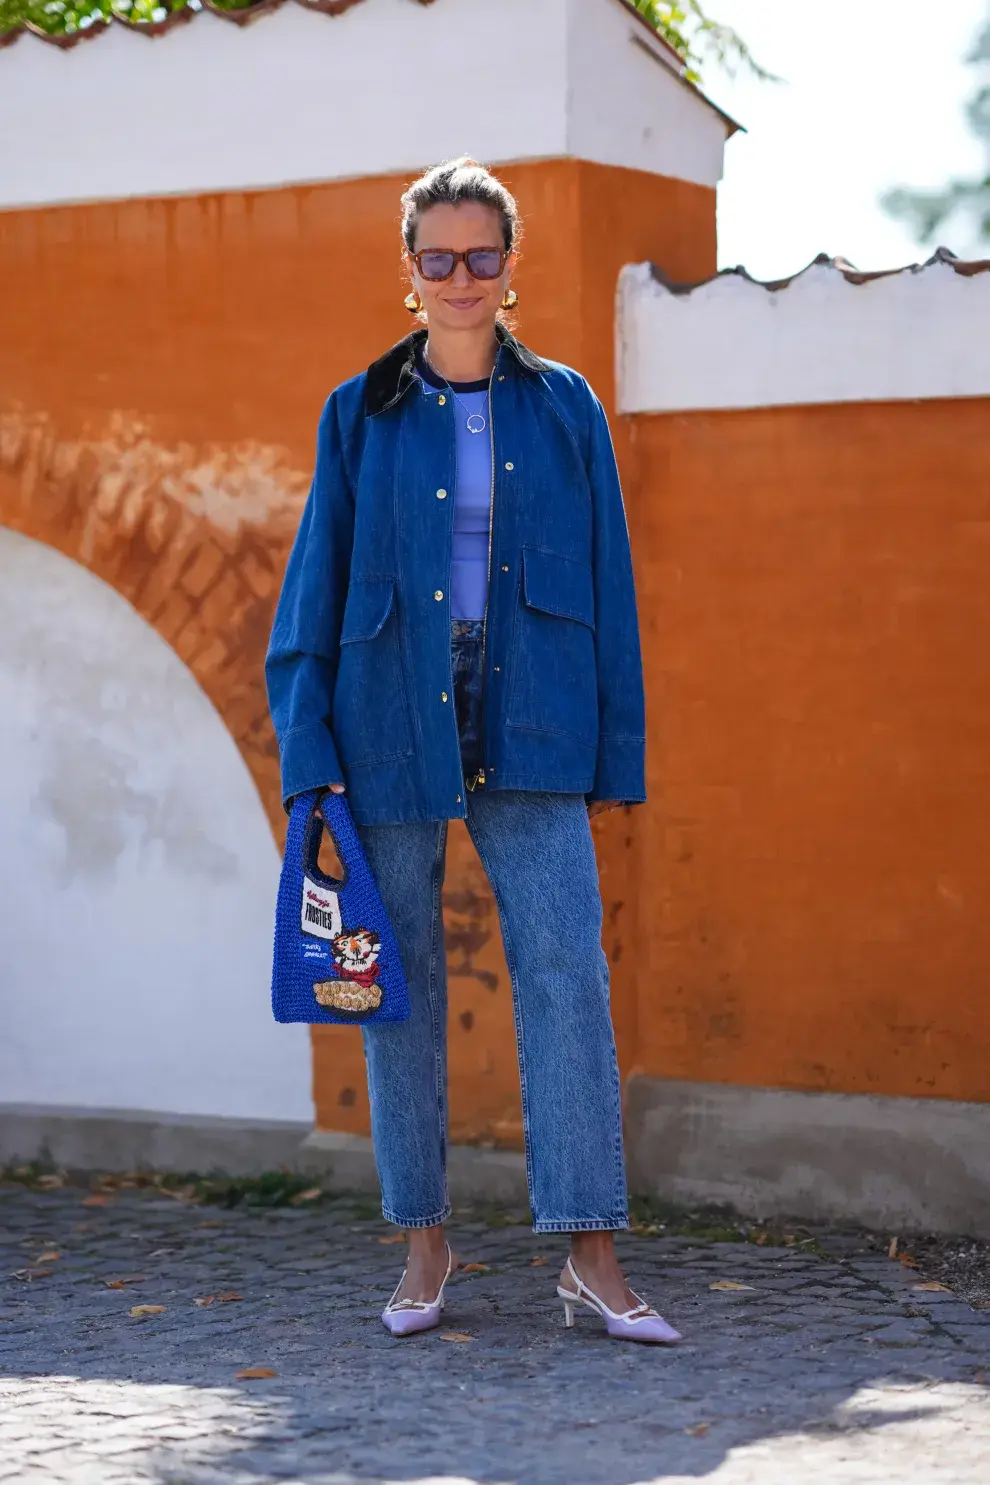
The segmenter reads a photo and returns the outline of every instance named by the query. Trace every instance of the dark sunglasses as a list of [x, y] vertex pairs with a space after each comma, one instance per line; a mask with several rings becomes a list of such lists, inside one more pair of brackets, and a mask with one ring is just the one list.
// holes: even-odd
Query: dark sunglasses
[[459, 262], [463, 262], [471, 276], [478, 280], [495, 280], [501, 275], [508, 255], [505, 251], [497, 248], [475, 248], [462, 253], [451, 250], [424, 250], [410, 255], [423, 279], [432, 282], [444, 281], [453, 276]]

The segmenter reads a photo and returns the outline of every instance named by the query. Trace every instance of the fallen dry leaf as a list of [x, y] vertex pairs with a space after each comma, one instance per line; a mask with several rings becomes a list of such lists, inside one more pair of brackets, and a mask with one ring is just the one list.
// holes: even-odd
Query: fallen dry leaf
[[290, 1198], [289, 1204], [293, 1206], [297, 1206], [320, 1198], [323, 1194], [322, 1188], [318, 1186], [314, 1186], [296, 1194]]
[[43, 1263], [57, 1261], [61, 1258], [61, 1254], [58, 1250], [50, 1249], [38, 1255], [37, 1263]]
[[140, 1274], [127, 1275], [111, 1280], [104, 1280], [106, 1287], [112, 1289], [122, 1289], [132, 1284], [144, 1282], [147, 1276]]
[[406, 1243], [405, 1233], [393, 1236], [379, 1237], [378, 1242], [384, 1245], [389, 1245], [401, 1243]]
[[547, 1258], [543, 1256], [535, 1256], [530, 1261], [530, 1266], [546, 1266], [548, 1262]]
[[711, 1424], [707, 1422], [703, 1422], [685, 1429], [685, 1433], [691, 1436], [698, 1437], [704, 1436], [710, 1430]]
[[898, 1254], [898, 1261], [904, 1266], [910, 1268], [917, 1268], [918, 1264], [917, 1260], [911, 1253], [905, 1252]]
[[44, 1269], [25, 1268], [13, 1272], [11, 1276], [26, 1282], [30, 1282], [36, 1279], [51, 1277], [53, 1271]]
[[440, 1339], [446, 1342], [464, 1343], [472, 1341], [474, 1338], [471, 1334], [456, 1332], [448, 1332], [441, 1335]]
[[749, 1291], [754, 1291], [754, 1286], [752, 1286], [735, 1281], [722, 1279], [714, 1282], [709, 1285], [709, 1289], [715, 1291], [730, 1291], [734, 1292]]
[[37, 1185], [42, 1189], [48, 1190], [62, 1188], [65, 1183], [65, 1175], [57, 1173], [43, 1175], [38, 1178]]
[[82, 1205], [85, 1207], [104, 1207], [110, 1204], [111, 1200], [111, 1196], [104, 1194], [93, 1194], [83, 1199]]
[[232, 1290], [220, 1292], [216, 1297], [219, 1303], [240, 1302], [244, 1297], [238, 1292]]
[[891, 1238], [888, 1250], [888, 1257], [891, 1259], [896, 1259], [898, 1248], [898, 1240], [897, 1235]]
[[235, 1374], [235, 1380], [267, 1379], [278, 1377], [277, 1371], [266, 1367], [252, 1367], [242, 1369]]
[[939, 1292], [952, 1292], [949, 1286], [936, 1281], [931, 1281], [914, 1284], [911, 1288], [916, 1291]]
[[200, 1297], [194, 1298], [193, 1302], [195, 1306], [200, 1307], [208, 1306], [214, 1303], [215, 1296], [211, 1295]]
[[481, 1273], [490, 1271], [490, 1266], [486, 1264], [477, 1262], [473, 1262], [465, 1265], [461, 1268], [461, 1273]]
[[138, 1305], [133, 1307], [129, 1311], [129, 1315], [134, 1318], [141, 1318], [146, 1316], [162, 1314], [166, 1311], [165, 1305]]

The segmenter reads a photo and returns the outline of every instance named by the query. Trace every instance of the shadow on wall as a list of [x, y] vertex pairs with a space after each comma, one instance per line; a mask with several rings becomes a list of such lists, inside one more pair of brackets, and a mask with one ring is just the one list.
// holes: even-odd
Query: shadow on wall
[[0, 1084], [5, 1102], [164, 1111], [218, 1116], [312, 1120], [307, 1029], [275, 1027], [269, 1007], [271, 932], [280, 858], [252, 778], [225, 724], [183, 662], [119, 594], [70, 559], [31, 539], [0, 527], [0, 960]]

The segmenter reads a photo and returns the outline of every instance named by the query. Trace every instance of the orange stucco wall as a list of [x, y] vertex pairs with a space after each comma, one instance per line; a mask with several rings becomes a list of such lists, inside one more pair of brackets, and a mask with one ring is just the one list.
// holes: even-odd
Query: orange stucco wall
[[[612, 419], [633, 535], [648, 685], [650, 805], [596, 822], [620, 1059], [626, 1073], [802, 1088], [989, 1099], [987, 862], [989, 742], [986, 401], [952, 401]], [[265, 707], [261, 665], [277, 588], [308, 481], [317, 415], [327, 391], [407, 330], [396, 228], [399, 178], [256, 193], [0, 213], [0, 282], [10, 286], [0, 324], [0, 521], [55, 544], [114, 584], [177, 649], [220, 709], [251, 768], [276, 832], [281, 831], [276, 754]], [[716, 266], [713, 193], [680, 183], [571, 161], [506, 168], [526, 217], [519, 331], [537, 349], [586, 372], [612, 411], [614, 286], [622, 263], [652, 258], [676, 278], [702, 278]], [[509, 991], [492, 899], [462, 827], [452, 829], [445, 907], [449, 946], [452, 1129], [456, 1138], [519, 1144], [520, 1119]], [[320, 1125], [362, 1132], [369, 1121], [359, 1038], [349, 1029], [322, 1028], [314, 1036], [314, 1089]]]
[[976, 399], [643, 417], [630, 420], [631, 456], [627, 469], [645, 629], [652, 804], [637, 817], [637, 1067], [654, 1075], [734, 1083], [978, 1100], [990, 1100], [990, 1003], [985, 992], [990, 955], [990, 649], [990, 521], [986, 440], [990, 403]]
[[[248, 761], [277, 834], [282, 828], [275, 749], [265, 709], [261, 664], [277, 587], [304, 494], [319, 410], [330, 387], [360, 369], [408, 329], [396, 221], [401, 178], [277, 190], [0, 213], [0, 282], [8, 286], [0, 332], [0, 521], [55, 544], [114, 584], [174, 646], [219, 708]], [[560, 161], [506, 168], [526, 219], [518, 330], [534, 347], [587, 373], [612, 409], [614, 288], [622, 263], [653, 256], [676, 276], [701, 277], [715, 269], [714, 195], [709, 190], [634, 172]], [[452, 830], [445, 903], [451, 976], [451, 1119], [455, 1137], [518, 1144], [520, 1118], [508, 983], [490, 893], [461, 826]], [[620, 1055], [628, 1068], [636, 1056], [637, 982], [629, 964], [636, 846], [631, 821], [616, 817], [597, 825]], [[324, 1127], [364, 1131], [368, 1120], [360, 1039], [349, 1029], [320, 1028], [314, 1035], [314, 1082], [318, 1119]], [[629, 430], [616, 426], [620, 462], [627, 463]]]

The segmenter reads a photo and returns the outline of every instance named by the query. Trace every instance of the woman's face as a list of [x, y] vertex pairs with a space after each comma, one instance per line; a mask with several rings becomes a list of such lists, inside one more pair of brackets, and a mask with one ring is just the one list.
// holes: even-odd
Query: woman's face
[[[431, 327], [458, 329], [477, 329], [493, 323], [507, 288], [515, 262], [515, 254], [510, 254], [501, 275], [493, 280], [474, 279], [463, 261], [458, 262], [452, 276], [444, 281], [430, 281], [421, 275], [411, 257], [407, 257], [412, 283], [422, 302]], [[430, 208], [420, 216], [414, 247], [416, 252], [441, 249], [463, 252], [477, 248], [504, 249], [502, 215], [494, 208], [476, 203], [441, 205]]]

